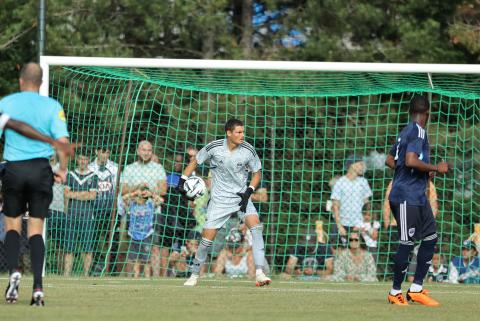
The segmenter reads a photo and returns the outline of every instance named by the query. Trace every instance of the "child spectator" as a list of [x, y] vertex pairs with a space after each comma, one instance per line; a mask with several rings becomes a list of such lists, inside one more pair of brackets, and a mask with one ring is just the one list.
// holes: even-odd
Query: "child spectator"
[[134, 277], [137, 278], [140, 276], [142, 268], [143, 267], [145, 277], [151, 277], [151, 266], [149, 265], [152, 243], [152, 236], [154, 231], [153, 227], [155, 214], [155, 208], [164, 200], [159, 195], [154, 194], [149, 190], [148, 186], [144, 185], [130, 193], [124, 195], [123, 199], [128, 208], [129, 222], [128, 235], [131, 237], [128, 252], [128, 262], [133, 265]]
[[377, 261], [378, 247], [378, 241], [377, 243], [378, 235], [378, 231], [380, 227], [380, 223], [377, 221], [372, 221], [372, 213], [367, 211], [363, 213], [363, 221], [360, 226], [360, 231], [368, 251], [371, 253], [375, 261]]
[[427, 281], [430, 282], [447, 282], [448, 280], [448, 268], [442, 264], [442, 258], [440, 254], [436, 252], [433, 256], [432, 260], [432, 264], [429, 269], [427, 275]]

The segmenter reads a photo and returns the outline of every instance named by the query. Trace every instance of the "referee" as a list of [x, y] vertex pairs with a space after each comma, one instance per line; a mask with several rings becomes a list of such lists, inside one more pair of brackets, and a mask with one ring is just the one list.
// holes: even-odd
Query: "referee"
[[[2, 191], [4, 198], [5, 229], [6, 233], [5, 241], [7, 262], [10, 274], [8, 286], [6, 292], [6, 299], [8, 303], [15, 303], [18, 298], [18, 291], [21, 275], [19, 271], [19, 250], [22, 220], [22, 214], [29, 210], [28, 234], [33, 274], [33, 291], [31, 305], [44, 306], [44, 297], [42, 281], [42, 273], [45, 251], [44, 241], [42, 236], [44, 220], [47, 215], [49, 206], [52, 200], [52, 188], [54, 177], [48, 159], [54, 154], [54, 150], [49, 144], [29, 139], [7, 128], [5, 133], [4, 160], [7, 161], [3, 177]], [[51, 137], [60, 143], [68, 144], [68, 134], [65, 116], [61, 105], [55, 100], [39, 95], [39, 90], [42, 80], [42, 70], [37, 63], [28, 63], [21, 69], [19, 83], [21, 92], [7, 96], [0, 101], [0, 111], [15, 119], [29, 124], [41, 133]], [[55, 180], [60, 182], [65, 181], [68, 161], [67, 155], [62, 150], [58, 150], [60, 162], [60, 167], [55, 174]]]

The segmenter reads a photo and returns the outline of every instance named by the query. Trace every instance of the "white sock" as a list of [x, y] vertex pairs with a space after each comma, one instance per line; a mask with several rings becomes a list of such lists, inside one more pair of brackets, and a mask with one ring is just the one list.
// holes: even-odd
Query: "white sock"
[[256, 269], [256, 275], [263, 274], [263, 270], [260, 268], [258, 269]]
[[421, 292], [423, 288], [423, 286], [421, 285], [417, 285], [419, 284], [412, 283], [409, 289], [410, 292]]
[[394, 296], [400, 293], [402, 293], [402, 292], [401, 290], [397, 290], [392, 288], [390, 291], [390, 294]]

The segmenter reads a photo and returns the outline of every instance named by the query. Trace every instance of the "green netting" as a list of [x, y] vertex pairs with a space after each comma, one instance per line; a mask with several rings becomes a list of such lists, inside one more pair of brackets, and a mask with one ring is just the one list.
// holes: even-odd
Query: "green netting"
[[[329, 204], [332, 180], [346, 174], [345, 163], [352, 154], [363, 156], [368, 168], [364, 175], [373, 193], [369, 207], [374, 220], [380, 223], [377, 248], [371, 250], [375, 258], [376, 277], [381, 280], [392, 277], [392, 257], [397, 245], [396, 232], [384, 226], [385, 191], [394, 174], [383, 166], [384, 157], [401, 129], [408, 121], [408, 103], [412, 92], [431, 95], [431, 118], [428, 127], [432, 162], [447, 160], [453, 169], [447, 176], [437, 176], [434, 181], [438, 197], [437, 223], [440, 236], [438, 250], [446, 266], [453, 256], [461, 255], [461, 242], [471, 236], [475, 223], [480, 223], [479, 210], [480, 159], [479, 142], [480, 95], [478, 75], [432, 75], [432, 84], [426, 74], [395, 74], [359, 73], [169, 70], [85, 67], [61, 67], [50, 70], [50, 94], [64, 105], [73, 141], [83, 142], [82, 151], [92, 162], [99, 147], [110, 149], [110, 160], [120, 164], [120, 172], [137, 159], [137, 143], [145, 139], [152, 143], [154, 153], [168, 174], [173, 172], [176, 154], [185, 157], [188, 146], [199, 149], [212, 140], [224, 137], [223, 126], [228, 117], [244, 119], [247, 139], [256, 149], [263, 163], [262, 186], [267, 193], [255, 203], [264, 223], [267, 260], [272, 273], [312, 279], [324, 278], [326, 266], [317, 266], [318, 274], [310, 275], [312, 261], [301, 255], [320, 225], [332, 250], [337, 250], [334, 262], [343, 262], [335, 234], [335, 222]], [[169, 186], [160, 210], [155, 216], [154, 233], [146, 248], [128, 244], [132, 241], [127, 233], [129, 212], [119, 215], [118, 209], [91, 201], [86, 208], [93, 225], [82, 228], [91, 229], [92, 233], [80, 233], [71, 249], [71, 223], [65, 219], [70, 213], [56, 213], [49, 222], [47, 273], [65, 273], [65, 253], [73, 253], [73, 273], [88, 273], [98, 275], [116, 275], [132, 272], [134, 258], [129, 252], [147, 253], [154, 275], [184, 275], [191, 258], [188, 239], [199, 237], [191, 231], [200, 231], [204, 220], [206, 199], [199, 200], [196, 205], [189, 205]], [[206, 275], [222, 272], [224, 262], [216, 264], [230, 229], [239, 225], [233, 218], [219, 233], [213, 252], [209, 257]], [[84, 265], [80, 253], [91, 250], [93, 263]], [[249, 256], [240, 248], [234, 264]], [[196, 173], [207, 178], [209, 169], [203, 168]], [[72, 161], [71, 170], [79, 165]]]

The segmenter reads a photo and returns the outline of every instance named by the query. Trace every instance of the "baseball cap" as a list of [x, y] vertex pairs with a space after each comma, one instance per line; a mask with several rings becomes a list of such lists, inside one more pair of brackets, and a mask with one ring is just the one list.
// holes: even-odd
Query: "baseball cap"
[[239, 231], [237, 227], [231, 229], [225, 238], [227, 244], [232, 247], [237, 245], [241, 243], [243, 236], [240, 230]]
[[469, 249], [467, 250], [475, 249], [476, 251], [476, 246], [474, 242], [470, 240], [465, 240], [462, 245], [462, 249]]
[[364, 161], [364, 157], [361, 155], [355, 154], [351, 154], [345, 161], [345, 170], [348, 170], [352, 164], [359, 162]]

